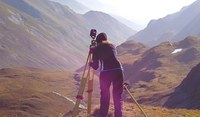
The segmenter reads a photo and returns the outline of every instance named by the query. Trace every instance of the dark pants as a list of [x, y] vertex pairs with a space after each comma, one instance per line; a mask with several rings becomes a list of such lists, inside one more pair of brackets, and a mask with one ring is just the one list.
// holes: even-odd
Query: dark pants
[[114, 108], [115, 112], [114, 110], [115, 117], [122, 117], [122, 100], [123, 84], [123, 75], [122, 70], [114, 70], [110, 71], [107, 71], [101, 72], [100, 77], [100, 87], [101, 91], [100, 106], [99, 117], [106, 117], [108, 113], [110, 100], [110, 90], [111, 83], [113, 86], [113, 94]]

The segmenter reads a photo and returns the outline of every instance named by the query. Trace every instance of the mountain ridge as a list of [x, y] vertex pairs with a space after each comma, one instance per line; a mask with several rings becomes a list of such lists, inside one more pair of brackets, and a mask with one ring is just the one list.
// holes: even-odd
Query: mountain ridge
[[[94, 28], [98, 30], [100, 32], [105, 32], [109, 35], [110, 35], [109, 37], [113, 39], [110, 41], [118, 45], [122, 43], [116, 40], [123, 40], [123, 42], [126, 41], [126, 40], [130, 35], [131, 34], [135, 33], [137, 31], [132, 30], [131, 28], [127, 27], [123, 24], [122, 24], [117, 20], [111, 16], [105, 13], [98, 11], [90, 11], [86, 13], [83, 16], [89, 21], [91, 29]], [[109, 29], [106, 27], [110, 27]], [[117, 30], [117, 31], [115, 30], [116, 28]], [[109, 19], [111, 20], [106, 20]]]
[[72, 9], [76, 12], [82, 14], [84, 14], [90, 10], [90, 9], [85, 6], [79, 2], [75, 0], [66, 0], [68, 1], [64, 0], [52, 0], [50, 1], [58, 2], [64, 5], [66, 5], [70, 7], [72, 8], [70, 9]]
[[[85, 63], [83, 58], [86, 58], [89, 48], [91, 37], [89, 37], [89, 32], [91, 28], [89, 26], [90, 22], [85, 18], [81, 15], [76, 13], [68, 7], [55, 2], [51, 2], [47, 0], [36, 0], [32, 1], [26, 0], [18, 0], [14, 2], [11, 0], [1, 0], [0, 3], [1, 12], [0, 19], [1, 30], [0, 37], [1, 53], [5, 56], [1, 56], [1, 64], [0, 68], [8, 67], [23, 66], [41, 68], [47, 69], [62, 70], [75, 70], [82, 66]], [[112, 31], [115, 33], [111, 33], [111, 37], [109, 37], [111, 41], [113, 40], [117, 42], [121, 42], [127, 37], [122, 36], [118, 38], [118, 41], [116, 39], [112, 39], [112, 35], [118, 34], [119, 31]], [[15, 6], [22, 5], [24, 7], [12, 7]], [[104, 31], [110, 28], [105, 26]], [[102, 17], [107, 16], [107, 14], [103, 14]], [[28, 6], [29, 10], [25, 10]], [[123, 25], [124, 29], [127, 27]], [[116, 25], [121, 25], [120, 23]]]
[[[147, 44], [152, 47], [162, 42], [167, 41], [178, 41], [190, 35], [199, 36], [199, 23], [196, 22], [199, 21], [200, 9], [199, 11], [200, 6], [200, 2], [197, 0], [197, 1], [188, 6], [181, 9], [180, 11], [173, 14], [168, 15], [162, 18], [160, 18], [156, 20], [152, 20], [148, 23], [147, 27], [137, 33], [129, 38], [129, 40], [132, 39]], [[195, 23], [194, 21], [195, 19]]]

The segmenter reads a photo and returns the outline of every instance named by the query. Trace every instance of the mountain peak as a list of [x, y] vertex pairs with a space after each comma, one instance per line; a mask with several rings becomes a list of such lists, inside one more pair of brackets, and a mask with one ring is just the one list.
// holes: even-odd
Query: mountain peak
[[110, 15], [102, 12], [100, 11], [89, 11], [83, 15], [88, 21], [89, 27], [97, 29], [97, 32], [104, 32], [108, 34], [108, 37], [112, 43], [113, 42], [116, 45], [122, 44], [121, 43], [126, 41], [127, 38], [133, 34], [135, 34], [136, 31], [133, 30], [120, 22], [114, 18]]
[[133, 55], [141, 54], [145, 50], [149, 47], [147, 46], [146, 45], [139, 42], [137, 42], [133, 40], [129, 40], [123, 43], [117, 47], [117, 50], [119, 54], [127, 53], [131, 53]]

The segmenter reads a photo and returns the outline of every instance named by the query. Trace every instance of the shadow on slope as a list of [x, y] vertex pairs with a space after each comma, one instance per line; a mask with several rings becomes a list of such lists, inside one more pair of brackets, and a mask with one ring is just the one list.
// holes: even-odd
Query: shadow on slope
[[164, 105], [165, 106], [169, 108], [179, 108], [196, 109], [200, 109], [200, 99], [199, 101], [200, 95], [200, 84], [199, 86], [200, 78], [200, 63], [192, 69], [187, 76], [182, 82], [175, 90], [170, 96], [168, 100]]

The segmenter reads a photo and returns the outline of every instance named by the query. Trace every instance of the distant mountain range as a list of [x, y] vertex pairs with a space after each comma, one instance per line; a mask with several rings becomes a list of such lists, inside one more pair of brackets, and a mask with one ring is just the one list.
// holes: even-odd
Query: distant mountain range
[[146, 28], [140, 31], [136, 34], [130, 37], [129, 40], [135, 40], [149, 45], [150, 46], [154, 46], [164, 41], [178, 41], [190, 35], [200, 36], [200, 22], [199, 24], [200, 18], [200, 1], [198, 0], [197, 1], [190, 5], [181, 9], [179, 12], [169, 15], [166, 16], [166, 17], [158, 19], [159, 20], [151, 20]]
[[132, 29], [138, 31], [142, 30], [145, 26], [141, 25], [138, 24], [132, 21], [120, 16], [110, 14], [114, 17], [114, 18], [121, 22]]
[[[107, 33], [109, 39], [117, 45], [123, 42], [131, 35], [136, 32], [116, 20], [112, 17], [107, 14], [93, 11], [89, 12], [84, 15], [78, 14], [71, 9], [67, 6], [64, 6], [58, 3], [47, 0], [36, 0], [32, 1], [26, 0], [0, 0], [0, 42], [0, 50], [1, 54], [0, 58], [0, 68], [16, 66], [24, 66], [40, 68], [48, 69], [61, 70], [74, 70], [78, 68], [84, 64], [89, 48], [91, 38], [89, 37], [89, 33], [91, 28], [96, 28], [98, 32], [102, 31]], [[95, 24], [95, 20], [99, 18], [108, 21], [113, 21], [111, 22], [107, 22], [107, 24], [99, 20], [98, 24]], [[111, 29], [113, 31], [106, 32]]]
[[127, 38], [128, 35], [136, 33], [136, 31], [134, 31], [130, 28], [127, 28], [127, 26], [123, 24], [111, 16], [102, 12], [94, 11], [91, 11], [87, 12], [87, 13], [83, 15], [87, 21], [89, 21], [88, 25], [91, 29], [93, 28], [98, 29], [99, 32], [107, 32], [105, 33], [110, 34], [110, 38], [112, 38], [112, 40], [111, 41], [116, 44], [122, 44], [119, 42], [124, 42], [128, 39]]
[[[88, 8], [82, 4], [81, 4], [79, 0], [78, 1], [76, 0], [51, 0], [59, 3], [60, 3], [64, 5], [67, 5], [68, 6], [76, 12], [79, 13], [84, 14], [89, 11], [93, 9], [92, 8]], [[118, 16], [115, 14], [108, 14], [110, 15], [119, 21], [127, 26], [133, 30], [139, 31], [139, 30], [143, 29], [144, 26], [142, 26], [138, 24], [134, 23], [134, 22], [120, 16]], [[84, 3], [86, 3], [87, 5], [87, 3], [91, 4], [94, 2], [90, 1], [84, 1]], [[101, 6], [100, 2], [98, 7], [102, 7]], [[93, 1], [96, 3], [99, 1]], [[96, 5], [92, 6], [95, 7], [95, 6]]]

